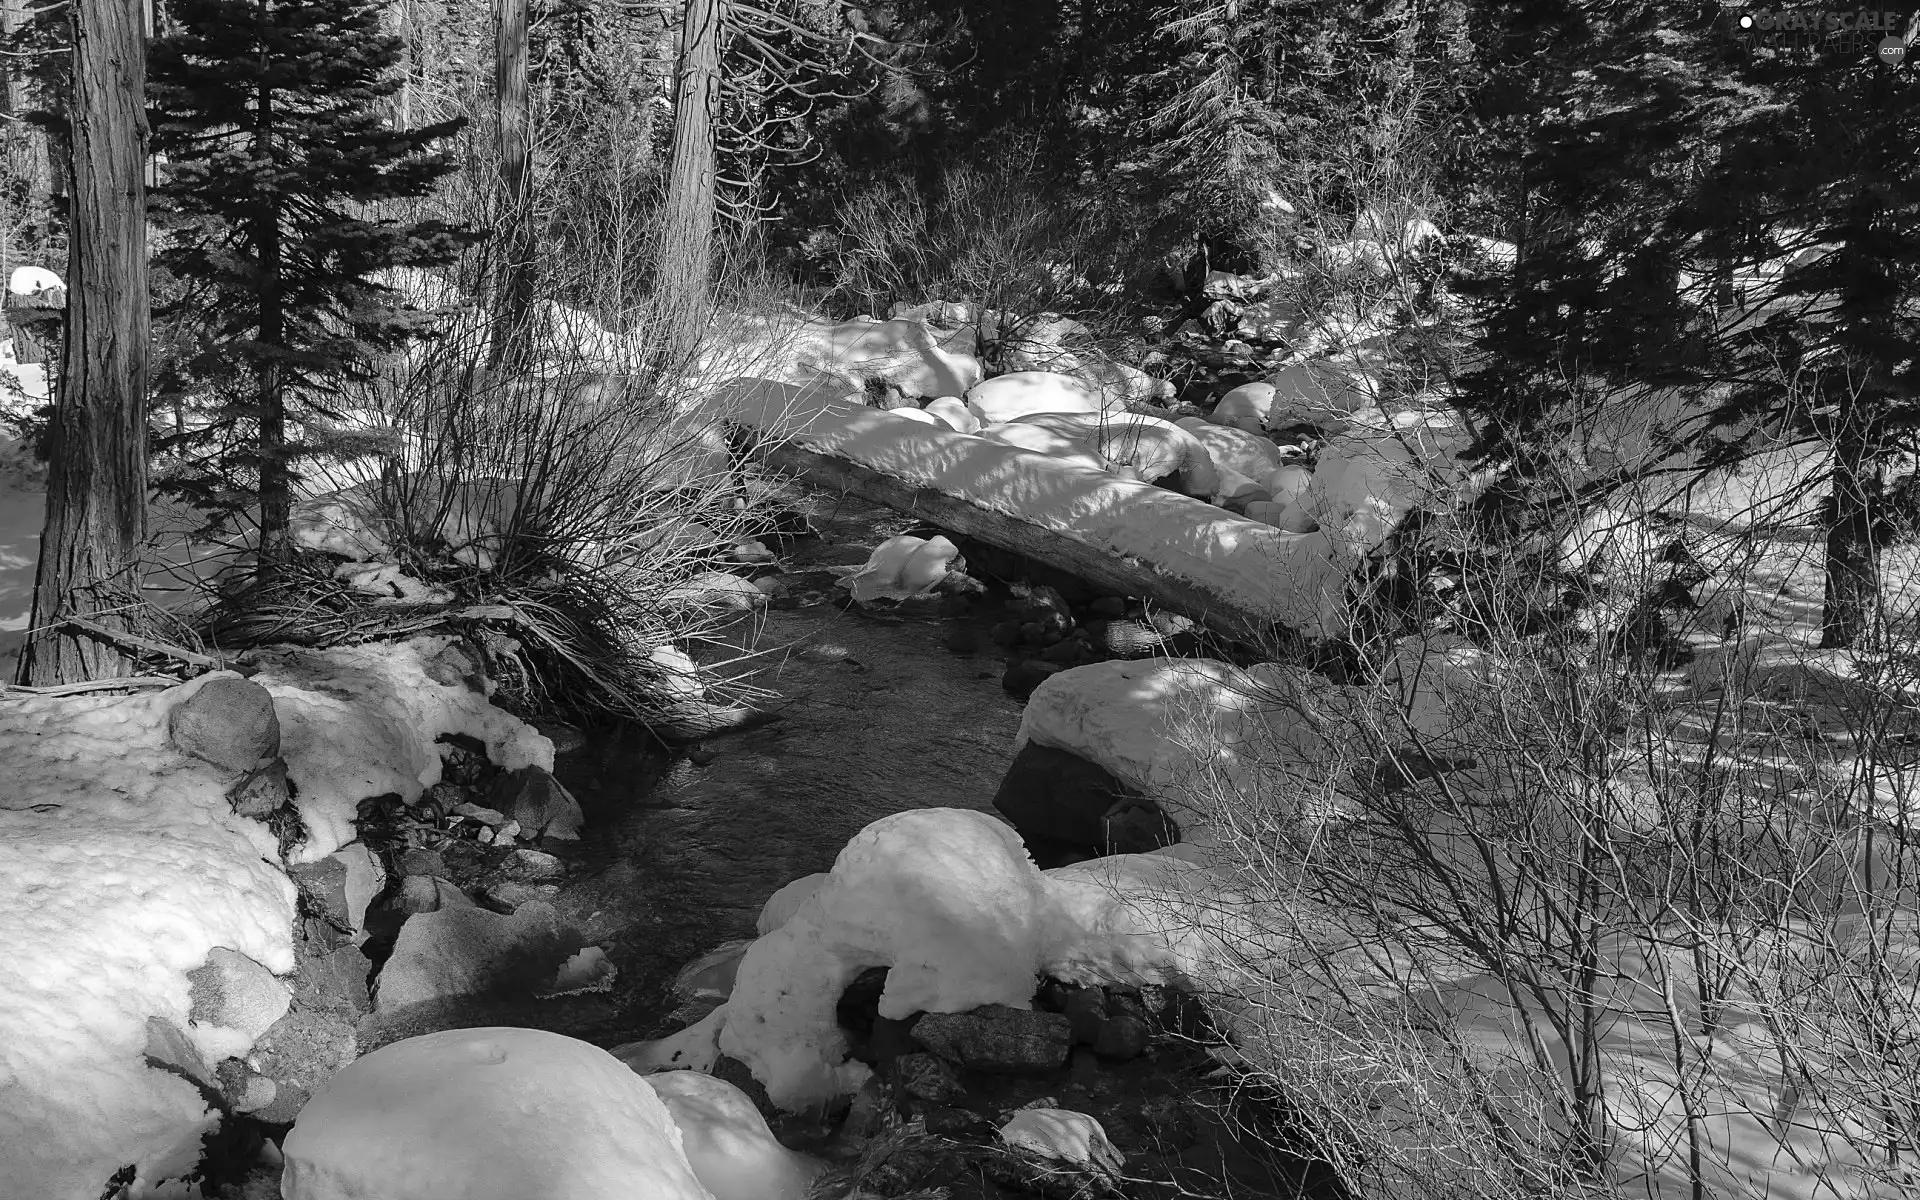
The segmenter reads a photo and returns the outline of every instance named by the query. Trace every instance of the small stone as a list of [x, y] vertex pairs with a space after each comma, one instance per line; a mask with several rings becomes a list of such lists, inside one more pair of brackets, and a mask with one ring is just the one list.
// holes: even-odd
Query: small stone
[[936, 1105], [951, 1105], [965, 1098], [965, 1089], [953, 1067], [935, 1055], [923, 1052], [904, 1055], [894, 1060], [890, 1067], [891, 1077], [899, 1093]]
[[227, 798], [236, 815], [258, 819], [264, 818], [289, 802], [291, 795], [288, 787], [287, 770], [284, 760], [276, 757], [265, 766], [249, 772], [229, 789]]
[[496, 840], [497, 834], [493, 828], [483, 826], [476, 836], [476, 840], [484, 845], [492, 845]]
[[922, 1104], [918, 1109], [928, 1134], [957, 1141], [986, 1142], [994, 1133], [994, 1126], [979, 1114], [963, 1109], [937, 1104]]
[[271, 694], [261, 685], [239, 677], [208, 678], [191, 696], [175, 705], [168, 715], [169, 736], [176, 748], [231, 772], [252, 771], [280, 755], [281, 731]]
[[989, 636], [994, 643], [1004, 649], [1010, 649], [1019, 643], [1022, 635], [1020, 624], [1012, 621], [1001, 621], [990, 627]]
[[1072, 666], [1082, 661], [1088, 650], [1082, 643], [1071, 640], [1060, 640], [1045, 648], [1039, 656], [1041, 661], [1066, 666]]
[[559, 879], [565, 875], [565, 864], [555, 855], [532, 848], [521, 848], [513, 851], [504, 865], [504, 869], [509, 878], [523, 882], [545, 882]]
[[688, 751], [688, 759], [697, 766], [706, 767], [719, 758], [718, 752], [704, 746], [697, 746]]
[[491, 827], [502, 825], [508, 820], [505, 815], [497, 810], [468, 802], [455, 805], [451, 810], [452, 814], [478, 822]]
[[520, 836], [522, 831], [520, 823], [516, 820], [510, 818], [507, 823], [498, 829], [496, 840], [510, 842]]
[[[504, 810], [528, 836], [578, 840], [584, 818], [577, 800], [548, 771], [531, 766], [504, 774], [496, 783], [489, 796], [489, 802]], [[499, 821], [490, 824], [505, 825], [507, 817]]]

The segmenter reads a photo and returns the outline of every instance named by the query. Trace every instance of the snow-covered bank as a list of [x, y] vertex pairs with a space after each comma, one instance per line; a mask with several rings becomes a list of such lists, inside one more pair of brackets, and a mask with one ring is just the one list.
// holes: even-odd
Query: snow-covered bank
[[[389, 792], [414, 796], [440, 777], [439, 733], [478, 737], [507, 769], [551, 765], [552, 742], [487, 702], [479, 672], [440, 636], [398, 644], [260, 653], [264, 666], [249, 683], [233, 672], [214, 672], [182, 685], [121, 696], [52, 697], [19, 692], [0, 698], [0, 755], [11, 781], [0, 811], [0, 1103], [0, 1158], [10, 1194], [61, 1200], [95, 1200], [107, 1179], [131, 1165], [130, 1198], [186, 1194], [207, 1131], [220, 1121], [213, 1099], [241, 1081], [248, 1102], [271, 1103], [273, 1083], [252, 1070], [215, 1071], [268, 1038], [288, 1011], [296, 962], [294, 870], [324, 859], [356, 836], [353, 820], [359, 801]], [[296, 797], [274, 787], [282, 769]]]

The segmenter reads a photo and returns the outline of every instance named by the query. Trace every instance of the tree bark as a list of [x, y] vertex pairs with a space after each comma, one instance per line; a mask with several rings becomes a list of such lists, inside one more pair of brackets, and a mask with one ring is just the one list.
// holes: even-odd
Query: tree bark
[[725, 0], [687, 0], [681, 28], [669, 179], [655, 286], [656, 321], [663, 334], [658, 347], [670, 363], [678, 363], [693, 351], [706, 326], [715, 216], [717, 167], [714, 119], [718, 108], [720, 36]]
[[[261, 197], [256, 210], [254, 237], [260, 265], [259, 320], [260, 359], [256, 365], [257, 401], [258, 490], [260, 531], [258, 566], [264, 574], [288, 557], [292, 481], [286, 443], [283, 363], [280, 358], [286, 333], [279, 205], [270, 197]], [[272, 155], [272, 128], [277, 118], [270, 89], [264, 84], [259, 88], [255, 153]]]
[[1882, 497], [1879, 473], [1865, 447], [1844, 443], [1836, 446], [1826, 544], [1821, 648], [1849, 648], [1868, 630], [1879, 600], [1880, 586], [1879, 548], [1876, 535]]
[[145, 219], [145, 25], [142, 0], [78, 0], [69, 7], [72, 66], [67, 332], [52, 436], [47, 515], [36, 579], [31, 639], [21, 655], [20, 679], [41, 686], [126, 675], [131, 667], [119, 647], [60, 624], [65, 616], [85, 617], [110, 630], [128, 630], [140, 591], [139, 558], [146, 534], [146, 402], [149, 324]]
[[491, 367], [497, 372], [509, 364], [524, 365], [530, 341], [529, 321], [535, 284], [534, 239], [532, 235], [530, 113], [528, 78], [528, 0], [498, 0], [495, 73], [497, 126], [504, 236], [500, 244], [495, 308], [497, 332], [490, 349]]

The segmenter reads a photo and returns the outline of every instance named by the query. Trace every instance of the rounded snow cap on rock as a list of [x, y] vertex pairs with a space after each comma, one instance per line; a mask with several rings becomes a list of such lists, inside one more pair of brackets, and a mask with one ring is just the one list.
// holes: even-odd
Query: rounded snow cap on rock
[[719, 1200], [805, 1200], [812, 1182], [824, 1166], [784, 1147], [774, 1138], [766, 1122], [745, 1093], [726, 1081], [693, 1070], [678, 1070], [647, 1076], [647, 1081], [664, 1102], [681, 1133], [685, 1154], [701, 1183]]
[[64, 285], [60, 277], [50, 270], [35, 266], [23, 266], [15, 269], [9, 279], [8, 289], [12, 294], [22, 296], [34, 296], [50, 290], [63, 289]]
[[280, 1186], [285, 1200], [658, 1200], [715, 1200], [689, 1164], [674, 1117], [650, 1085], [607, 1052], [577, 1039], [539, 1030], [500, 1027], [442, 1031], [393, 1043], [346, 1066], [302, 1109], [284, 1144], [285, 1166]]

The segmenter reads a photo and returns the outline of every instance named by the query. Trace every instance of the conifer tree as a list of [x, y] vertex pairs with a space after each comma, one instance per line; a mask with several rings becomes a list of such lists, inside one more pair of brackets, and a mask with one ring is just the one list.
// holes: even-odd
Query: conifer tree
[[[1525, 199], [1519, 268], [1487, 331], [1494, 361], [1470, 379], [1465, 401], [1485, 422], [1489, 449], [1526, 470], [1554, 459], [1570, 412], [1632, 384], [1672, 388], [1689, 398], [1680, 420], [1652, 433], [1702, 468], [1732, 464], [1762, 446], [1818, 446], [1830, 454], [1824, 643], [1848, 646], [1864, 631], [1878, 585], [1878, 556], [1895, 524], [1885, 472], [1920, 430], [1920, 376], [1912, 353], [1920, 322], [1920, 82], [1911, 65], [1884, 64], [1858, 36], [1767, 41], [1742, 38], [1732, 16], [1677, 4], [1576, 3], [1555, 49], [1574, 60], [1539, 102], [1542, 118], [1528, 138], [1521, 164]], [[1743, 304], [1733, 284], [1798, 257], [1800, 267], [1773, 285], [1763, 305]]]
[[295, 462], [307, 448], [288, 425], [319, 412], [323, 381], [365, 373], [377, 351], [395, 345], [416, 326], [394, 292], [370, 281], [382, 267], [445, 265], [474, 237], [441, 221], [399, 221], [378, 214], [378, 205], [424, 197], [453, 164], [430, 147], [460, 128], [457, 119], [413, 130], [392, 130], [382, 117], [383, 102], [399, 88], [400, 41], [382, 31], [379, 8], [363, 0], [175, 0], [167, 7], [173, 28], [150, 47], [152, 147], [168, 161], [156, 199], [176, 225], [157, 262], [189, 286], [184, 302], [209, 314], [194, 372], [206, 380], [228, 376], [230, 401], [201, 441], [230, 438], [236, 427], [252, 433], [211, 459], [211, 472], [178, 488], [206, 508], [236, 507], [221, 476], [246, 475], [258, 510], [263, 566], [284, 557]]

